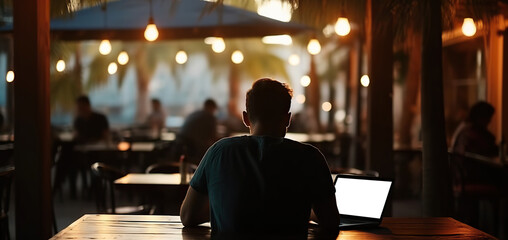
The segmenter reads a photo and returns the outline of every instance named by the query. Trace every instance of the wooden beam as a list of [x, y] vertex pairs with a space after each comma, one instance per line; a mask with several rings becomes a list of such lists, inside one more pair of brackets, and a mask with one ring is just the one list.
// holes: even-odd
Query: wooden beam
[[15, 193], [16, 239], [48, 239], [51, 235], [51, 225], [52, 221], [51, 206], [50, 161], [50, 117], [49, 94], [49, 56], [50, 52], [49, 15], [49, 0], [15, 0], [14, 5], [14, 65], [15, 77], [14, 84], [15, 106], [15, 164], [16, 170]]

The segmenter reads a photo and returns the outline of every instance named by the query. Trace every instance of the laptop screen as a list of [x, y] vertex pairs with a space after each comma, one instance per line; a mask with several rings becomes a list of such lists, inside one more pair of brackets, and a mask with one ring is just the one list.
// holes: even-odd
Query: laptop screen
[[380, 219], [392, 182], [384, 180], [364, 179], [342, 177], [338, 176], [335, 184], [336, 192], [336, 199], [339, 213], [347, 215]]

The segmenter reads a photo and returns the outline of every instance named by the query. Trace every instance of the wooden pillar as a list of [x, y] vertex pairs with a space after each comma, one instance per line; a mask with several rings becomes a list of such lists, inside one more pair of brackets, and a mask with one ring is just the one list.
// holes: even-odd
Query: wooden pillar
[[503, 61], [502, 70], [502, 90], [501, 117], [502, 121], [501, 126], [502, 137], [504, 138], [505, 144], [508, 139], [508, 28], [505, 28], [503, 35], [503, 43], [499, 50], [503, 52], [502, 63]]
[[[367, 4], [367, 22], [366, 26], [367, 34], [368, 67], [369, 69], [370, 84], [368, 88], [367, 109], [367, 117], [368, 121], [367, 134], [367, 168], [377, 171], [384, 177], [394, 177], [393, 146], [393, 105], [392, 101], [393, 87], [393, 34], [391, 30], [391, 15], [384, 12], [382, 6], [387, 4], [380, 0], [369, 0]], [[383, 21], [378, 21], [382, 15]]]
[[15, 191], [16, 239], [47, 239], [51, 237], [51, 225], [52, 221], [51, 206], [50, 163], [50, 118], [49, 95], [49, 63], [50, 45], [49, 22], [49, 0], [15, 0], [14, 5], [14, 65], [15, 77], [14, 84], [15, 106], [15, 164], [16, 170]]
[[437, 217], [450, 216], [452, 210], [452, 192], [445, 131], [443, 84], [442, 57], [442, 45], [441, 0], [426, 0], [421, 4], [423, 5], [422, 12], [427, 20], [423, 22], [422, 47], [422, 68], [421, 91], [422, 134], [423, 148], [423, 214], [427, 217]]

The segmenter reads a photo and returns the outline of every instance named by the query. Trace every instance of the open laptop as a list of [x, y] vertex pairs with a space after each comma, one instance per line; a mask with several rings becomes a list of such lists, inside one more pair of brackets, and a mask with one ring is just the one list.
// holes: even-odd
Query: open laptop
[[340, 215], [340, 224], [339, 228], [344, 229], [374, 227], [379, 225], [382, 220], [382, 215], [393, 181], [380, 178], [354, 175], [342, 175], [340, 174], [336, 176], [335, 183], [337, 205]]

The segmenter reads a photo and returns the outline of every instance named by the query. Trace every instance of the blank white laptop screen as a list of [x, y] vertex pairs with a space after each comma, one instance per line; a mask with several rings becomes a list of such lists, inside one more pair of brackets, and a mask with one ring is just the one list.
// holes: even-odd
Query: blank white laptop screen
[[336, 197], [338, 209], [340, 214], [356, 216], [380, 219], [390, 188], [392, 181], [372, 180], [364, 179], [342, 178], [338, 177], [335, 185], [336, 191]]

